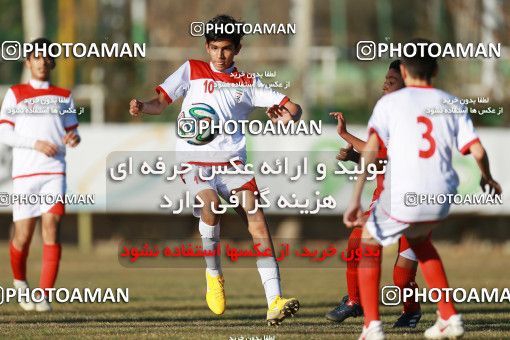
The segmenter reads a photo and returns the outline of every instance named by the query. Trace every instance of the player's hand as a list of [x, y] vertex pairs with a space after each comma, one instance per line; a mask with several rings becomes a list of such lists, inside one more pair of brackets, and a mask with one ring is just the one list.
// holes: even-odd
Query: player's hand
[[336, 157], [337, 160], [342, 161], [351, 161], [357, 163], [359, 160], [359, 153], [354, 150], [352, 144], [349, 143], [345, 148], [341, 148], [338, 153]]
[[502, 191], [500, 184], [494, 180], [492, 178], [488, 179], [482, 176], [481, 180], [480, 181], [480, 185], [484, 193], [487, 193], [492, 196], [497, 195], [501, 195]]
[[346, 128], [346, 124], [347, 124], [342, 112], [330, 112], [330, 116], [335, 117], [333, 118], [337, 119], [337, 133], [341, 136], [345, 135], [347, 132]]
[[143, 102], [140, 101], [136, 99], [132, 99], [130, 102], [130, 107], [129, 111], [131, 115], [136, 117], [143, 113], [142, 111], [143, 109]]
[[277, 119], [284, 116], [287, 112], [287, 111], [284, 106], [274, 105], [270, 107], [266, 110], [266, 112], [267, 116], [271, 119]]
[[44, 154], [49, 157], [54, 157], [58, 151], [58, 147], [54, 144], [50, 142], [42, 140], [37, 140], [34, 149]]
[[360, 203], [358, 202], [352, 202], [344, 213], [343, 217], [343, 221], [347, 228], [351, 228], [361, 226], [363, 226], [364, 222], [363, 214]]
[[75, 147], [81, 142], [81, 138], [80, 137], [75, 131], [76, 130], [71, 130], [73, 131], [69, 131], [62, 139], [64, 144], [69, 146], [71, 147]]

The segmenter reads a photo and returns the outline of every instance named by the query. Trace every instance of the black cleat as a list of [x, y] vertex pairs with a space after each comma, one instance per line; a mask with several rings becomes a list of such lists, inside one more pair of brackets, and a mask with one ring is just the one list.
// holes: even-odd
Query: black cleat
[[325, 315], [328, 320], [340, 323], [346, 319], [350, 317], [357, 317], [363, 315], [363, 311], [360, 304], [354, 303], [352, 304], [348, 303], [348, 296], [345, 296], [341, 301], [339, 305]]
[[416, 328], [417, 325], [422, 315], [420, 310], [418, 310], [418, 311], [410, 313], [403, 312], [401, 315], [394, 324], [392, 328]]

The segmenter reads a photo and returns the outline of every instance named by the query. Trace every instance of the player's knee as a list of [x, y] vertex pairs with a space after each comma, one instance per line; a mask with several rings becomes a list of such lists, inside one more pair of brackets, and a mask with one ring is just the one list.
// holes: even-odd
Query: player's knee
[[253, 238], [265, 238], [269, 237], [268, 227], [266, 223], [265, 216], [262, 210], [258, 210], [253, 213], [246, 212], [247, 216], [248, 226], [248, 230]]
[[253, 239], [265, 239], [269, 237], [269, 235], [267, 227], [264, 221], [253, 222], [253, 221], [248, 223], [248, 230], [251, 235]]
[[215, 225], [219, 223], [220, 219], [220, 215], [214, 212], [214, 211], [218, 209], [220, 204], [219, 200], [210, 200], [212, 201], [204, 202], [204, 207], [201, 211], [201, 217], [202, 221], [203, 221], [209, 225]]
[[236, 193], [236, 195], [239, 199], [240, 202], [242, 202], [242, 207], [243, 209], [247, 214], [250, 210], [252, 212], [251, 215], [259, 213], [262, 209], [257, 206], [256, 205], [256, 197], [252, 191], [248, 190], [241, 190]]
[[28, 228], [15, 228], [12, 239], [12, 241], [17, 249], [23, 249], [27, 248], [30, 244], [32, 236], [32, 231]]
[[27, 232], [20, 231], [16, 231], [13, 236], [12, 241], [13, 245], [14, 244], [15, 248], [20, 250], [22, 249], [26, 249], [30, 246], [31, 240], [31, 234]]
[[218, 211], [220, 203], [220, 200], [216, 192], [208, 190], [200, 193], [198, 195], [204, 204], [204, 205], [201, 209], [200, 217], [202, 221], [209, 225], [214, 225], [218, 224], [220, 219], [220, 215], [214, 211]]
[[59, 237], [59, 228], [58, 223], [54, 222], [46, 222], [48, 223], [43, 223], [42, 228], [42, 234], [43, 242], [46, 244], [51, 244], [58, 243]]

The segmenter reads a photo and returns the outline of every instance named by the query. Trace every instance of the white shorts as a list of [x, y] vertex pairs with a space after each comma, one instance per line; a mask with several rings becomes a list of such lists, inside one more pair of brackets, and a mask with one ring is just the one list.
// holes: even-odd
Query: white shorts
[[[254, 192], [258, 190], [255, 179], [253, 175], [241, 174], [230, 175], [224, 174], [216, 174], [211, 180], [205, 181], [202, 180], [199, 175], [199, 171], [202, 171], [203, 176], [210, 176], [212, 167], [208, 165], [192, 165], [192, 170], [181, 176], [181, 178], [186, 185], [187, 189], [190, 194], [190, 197], [194, 199], [198, 193], [204, 190], [209, 189], [216, 191], [219, 196], [228, 201], [233, 191], [239, 192], [237, 191], [248, 190]], [[200, 217], [201, 208], [195, 208], [192, 214], [196, 217]]]
[[[412, 237], [428, 235], [435, 226], [435, 222], [439, 222], [441, 219], [439, 216], [437, 221], [417, 222], [404, 222], [391, 217], [384, 209], [384, 207], [378, 199], [373, 206], [369, 217], [366, 223], [366, 227], [371, 236], [380, 244], [383, 246], [387, 246], [396, 243], [404, 235]], [[409, 248], [407, 253], [402, 252], [401, 255], [412, 260], [416, 260], [416, 257], [413, 251]], [[413, 224], [413, 228], [408, 228]], [[423, 228], [419, 226], [423, 224]]]
[[[41, 196], [46, 195], [50, 195], [54, 196], [59, 195], [64, 195], [66, 191], [66, 180], [65, 175], [55, 174], [57, 175], [41, 175], [17, 178], [13, 180], [13, 194], [26, 197], [29, 195], [37, 195]], [[14, 202], [13, 207], [13, 221], [16, 221], [29, 218], [38, 217], [45, 213], [51, 213], [59, 215], [64, 215], [64, 206], [62, 203], [52, 204], [47, 204], [43, 198], [38, 200], [29, 200], [32, 202], [24, 204], [18, 202]]]

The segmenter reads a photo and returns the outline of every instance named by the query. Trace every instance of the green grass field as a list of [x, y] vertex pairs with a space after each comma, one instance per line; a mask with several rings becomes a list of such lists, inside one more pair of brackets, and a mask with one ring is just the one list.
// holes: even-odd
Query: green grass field
[[[111, 242], [98, 245], [92, 254], [84, 255], [71, 245], [65, 247], [57, 286], [70, 288], [79, 287], [129, 287], [130, 302], [126, 304], [53, 304], [54, 312], [46, 314], [22, 311], [14, 302], [0, 306], [0, 336], [7, 338], [44, 338], [51, 337], [78, 338], [142, 338], [222, 339], [273, 336], [277, 339], [297, 338], [316, 339], [333, 338], [354, 339], [359, 336], [362, 318], [350, 319], [339, 325], [326, 320], [323, 315], [333, 307], [345, 291], [344, 269], [291, 268], [282, 270], [284, 295], [298, 297], [301, 303], [301, 309], [295, 318], [287, 319], [279, 328], [269, 328], [265, 322], [266, 305], [257, 269], [225, 269], [227, 301], [227, 311], [220, 317], [213, 316], [205, 304], [205, 281], [203, 269], [150, 269], [126, 268], [119, 265], [117, 258], [117, 243]], [[437, 245], [446, 267], [452, 287], [497, 287], [502, 288], [510, 286], [510, 272], [508, 268], [510, 253], [508, 247], [474, 243], [459, 246]], [[466, 338], [510, 338], [510, 304], [467, 304], [457, 306], [464, 315], [467, 331]], [[417, 329], [409, 331], [395, 330], [389, 328], [400, 312], [400, 307], [381, 308], [388, 338], [421, 338], [424, 330], [433, 323], [435, 317], [433, 304], [423, 305], [424, 315]], [[0, 284], [4, 287], [10, 286], [11, 280], [7, 244], [2, 242], [0, 254]], [[38, 283], [41, 250], [36, 241], [29, 260], [29, 280], [33, 287]], [[391, 249], [385, 252], [384, 263], [383, 284], [391, 284], [391, 270], [396, 250]], [[418, 283], [423, 287], [423, 281], [419, 273]]]

